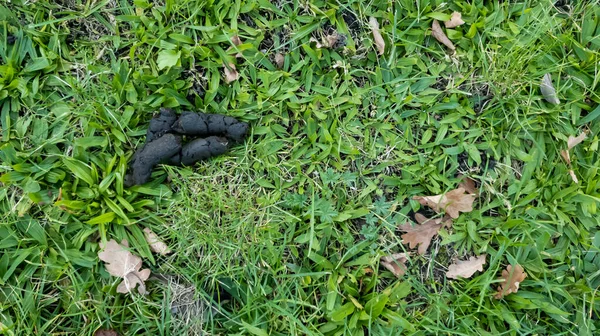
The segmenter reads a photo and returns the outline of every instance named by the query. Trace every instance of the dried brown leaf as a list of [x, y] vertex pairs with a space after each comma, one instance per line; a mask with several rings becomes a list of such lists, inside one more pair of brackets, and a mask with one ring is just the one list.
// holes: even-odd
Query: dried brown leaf
[[109, 329], [100, 329], [95, 331], [94, 336], [118, 336], [118, 334], [116, 331]]
[[280, 69], [283, 68], [285, 59], [284, 55], [281, 53], [276, 53], [275, 58], [275, 62], [276, 66]]
[[450, 20], [444, 22], [446, 28], [453, 28], [461, 25], [465, 23], [462, 19], [462, 15], [460, 12], [456, 12], [456, 11], [452, 13], [451, 18]]
[[528, 276], [524, 271], [523, 267], [519, 265], [514, 266], [508, 265], [506, 269], [502, 271], [502, 276], [498, 280], [502, 280], [498, 288], [498, 292], [495, 297], [496, 299], [500, 299], [509, 294], [518, 292], [519, 287], [520, 283]]
[[450, 49], [454, 51], [456, 49], [452, 42], [450, 41], [444, 32], [439, 23], [437, 20], [433, 20], [432, 27], [432, 36], [441, 43], [448, 47]]
[[144, 231], [143, 229], [145, 238], [148, 243], [151, 250], [152, 251], [158, 253], [162, 255], [166, 255], [172, 252], [164, 242], [160, 240], [158, 236], [149, 228], [145, 228]]
[[[234, 35], [231, 39], [231, 42], [236, 46], [238, 46], [242, 44], [242, 42], [239, 36], [238, 35]], [[242, 54], [238, 52], [235, 56], [237, 58], [243, 57], [243, 55]], [[229, 50], [232, 49], [231, 47], [227, 49]]]
[[418, 201], [421, 204], [429, 207], [438, 213], [444, 210], [452, 218], [458, 218], [460, 212], [469, 212], [473, 210], [472, 206], [476, 196], [472, 194], [465, 193], [465, 188], [460, 187], [445, 194], [430, 196], [414, 196], [413, 199]]
[[407, 260], [408, 254], [404, 253], [398, 253], [387, 256], [381, 258], [381, 264], [387, 269], [391, 272], [397, 277], [400, 277], [404, 275], [406, 270], [406, 266], [405, 264]]
[[333, 32], [333, 33], [329, 35], [321, 36], [321, 41], [317, 40], [316, 38], [312, 37], [309, 39], [309, 42], [314, 42], [316, 47], [319, 49], [324, 48], [330, 48], [334, 47], [337, 43], [340, 37], [340, 36], [337, 32]]
[[331, 48], [335, 46], [337, 43], [340, 37], [340, 35], [336, 32], [332, 33], [334, 34], [324, 36], [322, 39], [323, 39], [323, 45], [327, 47], [327, 48]]
[[578, 184], [578, 179], [573, 169], [569, 169], [569, 174], [572, 179], [574, 183]]
[[545, 100], [550, 103], [557, 105], [561, 102], [560, 101], [557, 96], [555, 88], [554, 88], [550, 74], [545, 74], [542, 79], [540, 86], [540, 90]]
[[427, 251], [433, 237], [436, 236], [444, 224], [442, 218], [432, 219], [428, 219], [424, 216], [418, 213], [414, 217], [421, 224], [412, 225], [409, 221], [399, 226], [399, 230], [407, 232], [401, 236], [403, 244], [408, 244], [411, 249], [418, 247], [418, 253], [422, 255]]
[[475, 272], [479, 271], [483, 271], [483, 266], [486, 262], [486, 254], [475, 257], [471, 257], [467, 260], [463, 261], [459, 260], [449, 266], [446, 276], [449, 278], [456, 279], [460, 277], [465, 278], [470, 278]]
[[379, 24], [376, 18], [374, 17], [370, 17], [369, 22], [369, 24], [371, 28], [374, 39], [374, 41], [378, 51], [378, 54], [381, 55], [384, 53], [385, 49], [385, 42], [380, 32], [379, 28]]
[[128, 249], [129, 246], [127, 240], [123, 239], [120, 245], [115, 240], [111, 239], [98, 254], [99, 259], [106, 263], [105, 267], [110, 274], [124, 279], [117, 287], [117, 292], [122, 293], [130, 293], [139, 284], [138, 291], [141, 294], [146, 294], [145, 282], [150, 275], [150, 270], [146, 269], [140, 270], [142, 266], [142, 258], [131, 253]]
[[587, 132], [582, 132], [579, 136], [575, 137], [571, 136], [569, 136], [567, 141], [568, 149], [569, 150], [571, 149], [585, 140], [587, 136]]
[[229, 63], [229, 65], [228, 66], [224, 66], [224, 76], [225, 82], [229, 84], [230, 83], [238, 79], [239, 78], [239, 74], [236, 69], [235, 65], [233, 63]]
[[578, 179], [572, 168], [572, 162], [571, 164], [570, 154], [568, 150], [561, 150], [560, 154], [565, 161], [569, 167], [569, 171], [568, 171], [570, 176], [574, 182], [574, 183], [578, 184]]
[[467, 176], [459, 175], [460, 178], [461, 176], [461, 181], [458, 186], [463, 189], [468, 193], [477, 195], [480, 191], [477, 189], [475, 181], [471, 178]]

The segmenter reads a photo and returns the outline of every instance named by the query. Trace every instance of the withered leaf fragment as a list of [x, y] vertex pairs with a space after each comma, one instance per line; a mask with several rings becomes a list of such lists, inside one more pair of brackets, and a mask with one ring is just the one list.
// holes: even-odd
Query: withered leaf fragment
[[128, 249], [129, 245], [127, 240], [123, 239], [120, 245], [114, 239], [110, 239], [98, 254], [100, 260], [104, 261], [106, 269], [111, 275], [124, 279], [117, 287], [117, 292], [122, 293], [129, 293], [139, 285], [138, 290], [139, 294], [146, 294], [145, 282], [151, 274], [149, 269], [140, 270], [142, 266], [142, 258], [133, 254]]
[[429, 196], [414, 196], [413, 199], [418, 201], [421, 204], [429, 207], [436, 212], [445, 211], [451, 218], [458, 218], [460, 212], [469, 212], [473, 210], [472, 206], [475, 199], [475, 196], [466, 192], [465, 188], [460, 187], [444, 194]]
[[456, 12], [456, 11], [452, 13], [451, 18], [451, 19], [444, 22], [446, 28], [454, 28], [461, 25], [465, 23], [462, 19], [462, 15], [460, 12]]
[[375, 44], [377, 48], [379, 56], [383, 54], [385, 50], [385, 42], [380, 32], [379, 28], [379, 24], [376, 18], [374, 17], [370, 17], [369, 22], [372, 32]]
[[452, 42], [450, 41], [444, 32], [439, 23], [437, 20], [433, 20], [432, 27], [432, 36], [441, 43], [448, 47], [450, 49], [454, 51], [456, 49]]
[[483, 266], [486, 261], [486, 254], [475, 257], [471, 257], [467, 260], [463, 261], [459, 260], [449, 266], [446, 276], [449, 278], [456, 279], [460, 277], [465, 278], [470, 278], [475, 272], [479, 271], [483, 271]]
[[498, 292], [495, 297], [496, 299], [500, 299], [512, 293], [516, 293], [518, 291], [520, 284], [527, 276], [522, 266], [518, 265], [514, 266], [508, 265], [506, 269], [502, 271], [502, 276], [498, 279], [503, 281], [500, 282], [500, 286], [498, 286]]
[[406, 264], [408, 254], [404, 253], [398, 253], [387, 256], [381, 258], [381, 264], [387, 269], [391, 272], [397, 277], [402, 277], [405, 273], [406, 269], [405, 262]]

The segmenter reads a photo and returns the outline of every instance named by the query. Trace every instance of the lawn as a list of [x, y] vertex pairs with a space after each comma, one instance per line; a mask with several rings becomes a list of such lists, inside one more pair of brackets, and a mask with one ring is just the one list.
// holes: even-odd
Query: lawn
[[[517, 335], [598, 335], [600, 326], [600, 152], [600, 3], [596, 1], [484, 1], [398, 0], [394, 1], [174, 0], [2, 0], [0, 12], [0, 334], [13, 335]], [[128, 187], [123, 184], [130, 158], [144, 142], [149, 120], [162, 108], [229, 115], [250, 124], [248, 138], [225, 154], [187, 167], [157, 165], [148, 184]], [[147, 294], [117, 292], [122, 279], [113, 275], [99, 255], [106, 243], [127, 241], [129, 253], [139, 256], [151, 274], [146, 283]], [[172, 251], [164, 255], [152, 251], [143, 230], [151, 229]], [[453, 11], [461, 13], [464, 24], [447, 29]], [[447, 36], [450, 48], [438, 40], [440, 31]]]

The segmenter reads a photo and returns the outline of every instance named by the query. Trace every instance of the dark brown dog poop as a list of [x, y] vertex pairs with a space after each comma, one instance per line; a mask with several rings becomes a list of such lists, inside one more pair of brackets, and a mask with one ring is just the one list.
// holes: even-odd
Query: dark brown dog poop
[[[178, 117], [171, 109], [163, 109], [150, 121], [146, 136], [146, 143], [135, 152], [129, 164], [129, 172], [125, 178], [125, 186], [130, 186], [143, 184], [149, 181], [153, 168], [158, 164], [181, 165], [189, 166], [199, 161], [223, 154], [235, 143], [240, 143], [245, 139], [249, 125], [234, 118], [222, 115], [190, 112], [184, 112]], [[183, 144], [184, 137], [188, 142]]]

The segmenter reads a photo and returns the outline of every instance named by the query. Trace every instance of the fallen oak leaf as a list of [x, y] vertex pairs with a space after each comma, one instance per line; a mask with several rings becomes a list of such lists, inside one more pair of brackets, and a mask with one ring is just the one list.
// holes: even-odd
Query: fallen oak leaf
[[411, 249], [418, 247], [418, 253], [422, 255], [427, 251], [433, 237], [436, 236], [444, 224], [443, 222], [443, 218], [431, 219], [426, 218], [426, 217], [418, 212], [415, 216], [416, 221], [420, 223], [413, 226], [409, 221], [399, 226], [399, 231], [407, 232], [401, 236], [403, 244], [408, 244]]
[[404, 275], [407, 269], [405, 264], [407, 260], [408, 254], [406, 253], [398, 253], [386, 256], [381, 258], [381, 264], [387, 269], [391, 272], [397, 277], [400, 277]]
[[449, 266], [446, 276], [449, 278], [456, 279], [460, 277], [465, 278], [470, 278], [475, 272], [479, 271], [483, 271], [483, 266], [486, 262], [486, 254], [475, 257], [471, 257], [467, 260], [463, 261], [459, 260]]
[[224, 66], [224, 78], [226, 83], [228, 84], [238, 79], [239, 78], [239, 74], [236, 69], [235, 65], [232, 63], [227, 64], [229, 65]]
[[543, 76], [540, 86], [540, 90], [543, 96], [546, 101], [552, 104], [559, 105], [560, 101], [557, 96], [557, 94], [552, 82], [551, 76], [548, 73]]
[[450, 217], [455, 219], [459, 217], [459, 212], [469, 212], [473, 210], [472, 206], [475, 199], [475, 195], [465, 193], [465, 188], [460, 187], [445, 194], [430, 196], [414, 196], [413, 199], [418, 201], [422, 205], [428, 206], [433, 210], [438, 213], [444, 210]]
[[379, 28], [379, 24], [376, 18], [374, 17], [370, 17], [369, 22], [372, 32], [375, 44], [377, 48], [379, 56], [383, 54], [385, 50], [385, 42], [380, 32]]
[[151, 251], [158, 253], [162, 255], [166, 255], [172, 252], [164, 242], [160, 240], [158, 236], [149, 228], [144, 228], [143, 232], [146, 240], [149, 245]]
[[498, 279], [501, 280], [500, 285], [498, 288], [498, 292], [495, 296], [496, 299], [500, 299], [509, 294], [517, 292], [519, 288], [520, 284], [527, 276], [522, 266], [520, 265], [513, 266], [509, 264], [506, 269], [502, 271], [502, 276]]
[[117, 286], [117, 292], [122, 293], [129, 293], [139, 285], [138, 290], [139, 294], [146, 294], [145, 282], [151, 274], [149, 269], [140, 270], [142, 266], [142, 258], [133, 254], [128, 249], [129, 245], [127, 240], [123, 239], [119, 245], [114, 239], [110, 239], [98, 254], [99, 259], [105, 262], [105, 266], [110, 275], [123, 278], [123, 281]]
[[460, 12], [456, 12], [456, 11], [452, 13], [450, 20], [445, 21], [444, 23], [446, 28], [453, 28], [461, 25], [465, 23], [462, 19], [462, 15]]
[[432, 36], [441, 43], [448, 47], [450, 49], [454, 51], [456, 49], [452, 42], [450, 41], [442, 29], [438, 21], [434, 19], [432, 25]]

